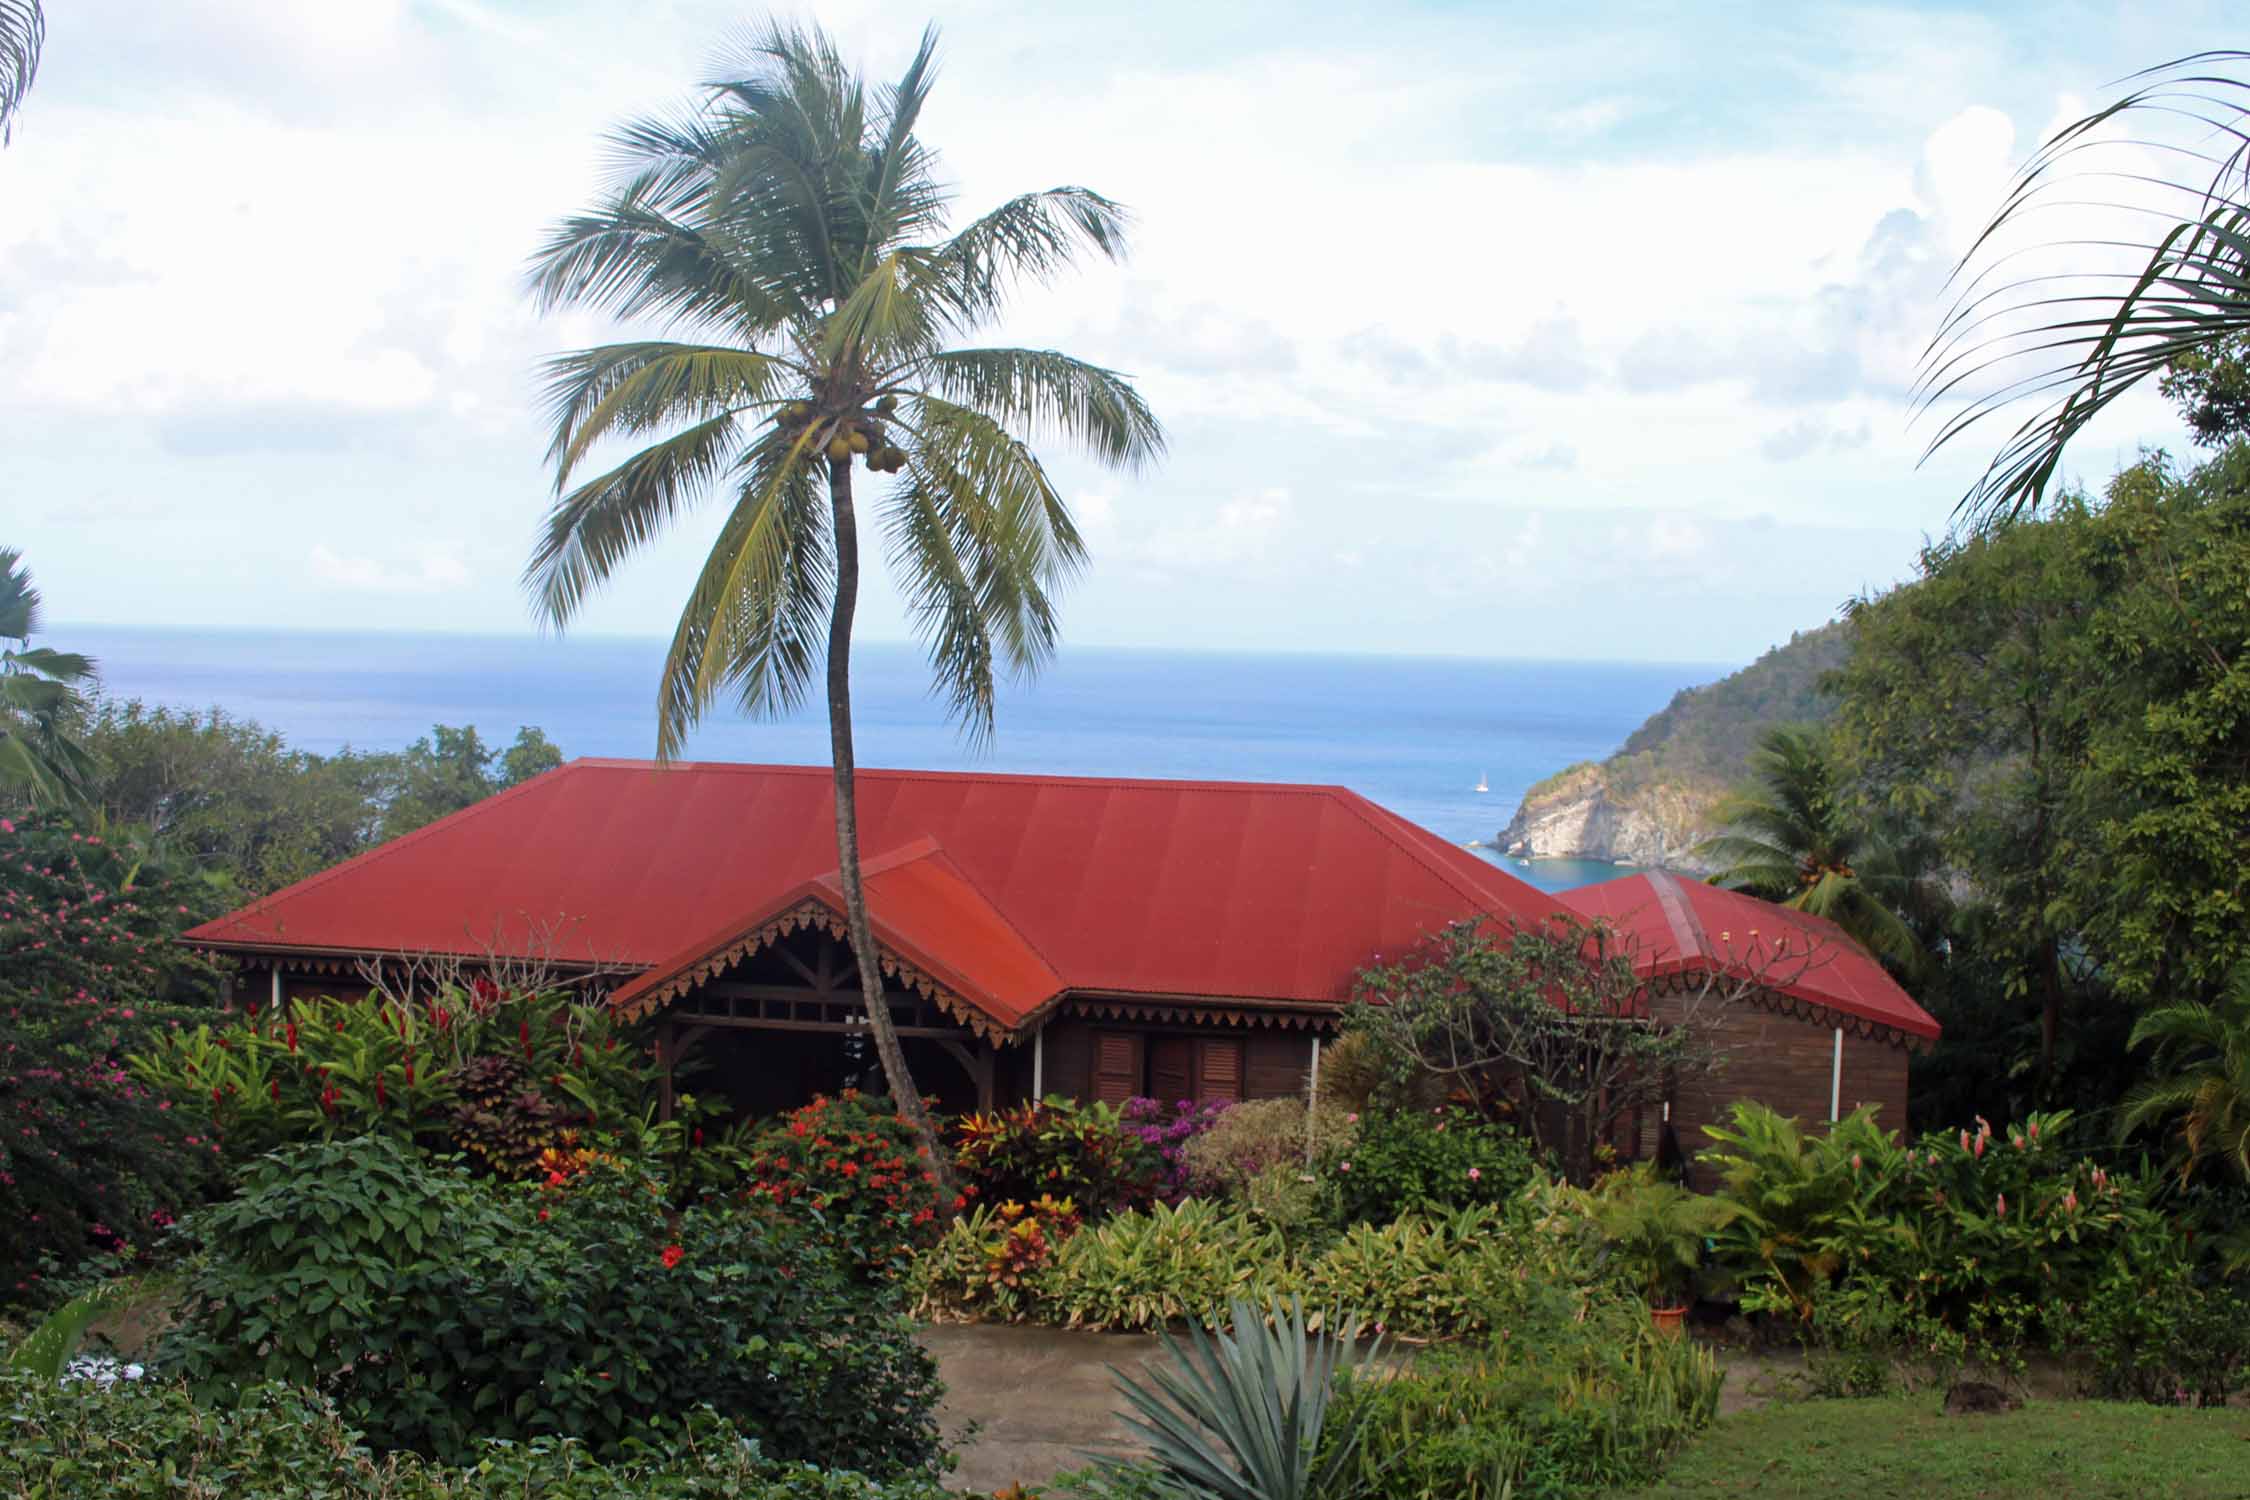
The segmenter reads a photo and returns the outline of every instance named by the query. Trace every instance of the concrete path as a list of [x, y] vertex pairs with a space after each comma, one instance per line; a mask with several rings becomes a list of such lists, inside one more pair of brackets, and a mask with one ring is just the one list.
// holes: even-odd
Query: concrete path
[[[948, 1393], [940, 1411], [947, 1442], [957, 1450], [961, 1463], [949, 1482], [952, 1489], [985, 1496], [1014, 1484], [1041, 1485], [1060, 1472], [1084, 1467], [1086, 1450], [1116, 1451], [1130, 1447], [1109, 1367], [1137, 1371], [1163, 1352], [1154, 1336], [1079, 1332], [1025, 1325], [927, 1325], [918, 1336], [937, 1358]], [[1725, 1349], [1716, 1352], [1726, 1376], [1719, 1411], [1724, 1416], [1790, 1397], [1800, 1388], [1804, 1364], [1796, 1354]]]
[[[937, 1357], [948, 1394], [940, 1411], [948, 1442], [956, 1446], [961, 1459], [948, 1487], [984, 1495], [1015, 1483], [1038, 1486], [1062, 1471], [1083, 1467], [1087, 1449], [1115, 1451], [1129, 1446], [1109, 1367], [1137, 1370], [1163, 1351], [1155, 1336], [1066, 1331], [1043, 1327], [975, 1324], [928, 1326], [921, 1331], [920, 1340]], [[973, 1423], [976, 1431], [964, 1445], [959, 1438]]]

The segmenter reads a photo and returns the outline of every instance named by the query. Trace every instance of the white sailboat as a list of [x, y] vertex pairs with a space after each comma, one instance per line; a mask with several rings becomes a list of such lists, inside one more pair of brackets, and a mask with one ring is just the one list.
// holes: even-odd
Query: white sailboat
[[1474, 789], [1478, 793], [1489, 793], [1489, 787], [1485, 773], [1480, 771], [1479, 779]]

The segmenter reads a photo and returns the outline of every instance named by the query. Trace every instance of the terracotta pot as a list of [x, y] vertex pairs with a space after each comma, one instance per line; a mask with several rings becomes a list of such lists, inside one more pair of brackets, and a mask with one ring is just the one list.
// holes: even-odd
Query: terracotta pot
[[1683, 1305], [1667, 1308], [1651, 1308], [1652, 1320], [1658, 1331], [1676, 1336], [1682, 1333], [1687, 1308]]

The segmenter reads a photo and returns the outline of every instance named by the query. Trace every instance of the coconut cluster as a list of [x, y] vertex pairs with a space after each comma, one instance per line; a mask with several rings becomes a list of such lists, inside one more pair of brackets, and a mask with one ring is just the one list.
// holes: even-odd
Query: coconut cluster
[[828, 434], [824, 447], [829, 459], [842, 464], [859, 455], [871, 471], [897, 474], [905, 465], [907, 454], [887, 440], [884, 420], [894, 415], [898, 398], [886, 394], [871, 406], [831, 416], [813, 404], [799, 402], [784, 406], [774, 418], [784, 431], [800, 431], [809, 427], [822, 426]]

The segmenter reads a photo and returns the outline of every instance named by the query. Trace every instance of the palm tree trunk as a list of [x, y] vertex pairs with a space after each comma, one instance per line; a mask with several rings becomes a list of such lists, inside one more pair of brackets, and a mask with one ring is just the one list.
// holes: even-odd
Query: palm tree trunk
[[850, 459], [830, 462], [830, 486], [837, 569], [827, 652], [827, 682], [840, 882], [843, 888], [849, 941], [859, 974], [868, 1023], [893, 1101], [927, 1150], [944, 1199], [950, 1201], [956, 1193], [950, 1159], [908, 1068], [885, 1000], [882, 970], [865, 899], [857, 832], [855, 771], [849, 688], [849, 656], [858, 582], [858, 554]]

